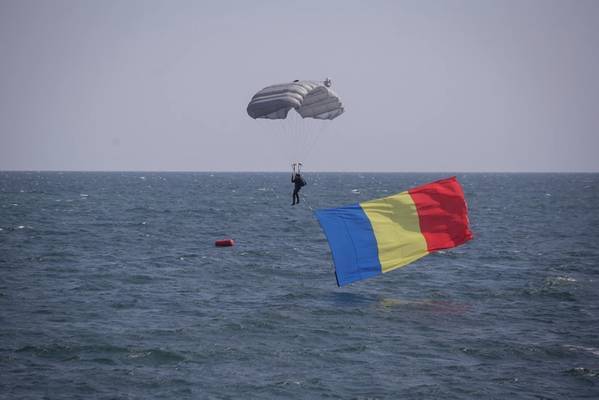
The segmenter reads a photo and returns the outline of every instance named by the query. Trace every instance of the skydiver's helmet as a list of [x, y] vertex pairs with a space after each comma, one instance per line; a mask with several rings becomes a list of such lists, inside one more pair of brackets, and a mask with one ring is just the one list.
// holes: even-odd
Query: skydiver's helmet
[[328, 78], [326, 78], [324, 82], [324, 84], [327, 88], [331, 87], [332, 83], [332, 81]]

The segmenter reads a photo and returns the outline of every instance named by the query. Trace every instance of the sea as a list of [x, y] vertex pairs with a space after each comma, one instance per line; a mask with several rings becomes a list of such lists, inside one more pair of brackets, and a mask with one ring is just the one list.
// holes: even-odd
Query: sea
[[[516, 174], [456, 173], [466, 195], [474, 239], [458, 248], [437, 252], [394, 271], [338, 289], [329, 247], [313, 211], [378, 198], [455, 174], [447, 173], [319, 173], [306, 171], [301, 203], [291, 207], [292, 184], [287, 173], [132, 172], [0, 172], [0, 399], [599, 399], [599, 174]], [[235, 240], [234, 247], [215, 247], [214, 241], [227, 238]]]

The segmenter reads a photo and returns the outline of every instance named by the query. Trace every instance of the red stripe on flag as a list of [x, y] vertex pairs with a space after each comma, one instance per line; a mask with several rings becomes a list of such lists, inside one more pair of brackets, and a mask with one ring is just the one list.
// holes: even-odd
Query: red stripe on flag
[[419, 217], [420, 229], [427, 243], [428, 252], [455, 247], [473, 238], [472, 233], [469, 228], [468, 212], [462, 189], [456, 178], [452, 177], [411, 189], [409, 192], [416, 206]]

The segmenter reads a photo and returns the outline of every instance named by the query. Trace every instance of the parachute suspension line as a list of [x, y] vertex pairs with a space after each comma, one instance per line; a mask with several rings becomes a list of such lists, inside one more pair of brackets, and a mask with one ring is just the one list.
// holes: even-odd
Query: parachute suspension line
[[302, 193], [301, 196], [301, 201], [303, 201], [311, 211], [314, 211], [315, 209], [313, 206], [311, 201], [310, 200], [310, 196], [309, 196], [304, 193]]
[[[305, 158], [308, 143], [310, 137], [313, 133], [311, 128], [313, 128], [312, 124], [307, 124], [307, 123], [306, 119], [302, 118], [301, 124], [302, 136], [300, 140], [301, 155], [304, 158]], [[304, 159], [303, 161], [307, 161]]]
[[306, 130], [305, 123], [305, 119], [298, 114], [295, 116], [298, 120], [297, 127], [296, 148], [295, 162], [302, 162], [299, 158], [303, 156], [305, 145]]
[[305, 157], [306, 161], [309, 161], [317, 144], [319, 143], [320, 139], [329, 128], [330, 121], [326, 120], [319, 121], [314, 128], [312, 133], [309, 138], [309, 142], [307, 146], [306, 145], [307, 151], [306, 149]]
[[[283, 156], [290, 162], [306, 162], [311, 160], [314, 153], [314, 150], [321, 140], [321, 137], [328, 133], [332, 121], [303, 118], [298, 114], [294, 116], [290, 115], [286, 120], [275, 123], [264, 118], [260, 123], [262, 130], [267, 132], [271, 135], [273, 135], [278, 147], [282, 147]], [[296, 111], [290, 110], [290, 114]]]
[[[305, 157], [305, 153], [308, 137], [311, 133], [308, 125], [306, 119], [302, 117], [299, 125], [300, 129], [300, 138], [298, 138], [299, 142], [298, 146], [298, 150], [302, 154], [298, 154], [298, 157]], [[300, 161], [306, 161], [304, 160], [297, 160]]]
[[291, 157], [291, 162], [299, 162], [304, 160], [300, 159], [305, 156], [307, 148], [312, 135], [313, 135], [313, 126], [314, 122], [301, 117], [295, 110], [290, 110], [287, 119], [281, 123], [284, 126], [287, 145], [290, 150], [286, 151]]
[[287, 156], [288, 160], [295, 162], [298, 155], [297, 142], [300, 137], [297, 124], [294, 120], [295, 117], [291, 114], [295, 111], [290, 109], [288, 116], [286, 120], [280, 121], [280, 124], [276, 124], [281, 126], [283, 132], [283, 136], [278, 138], [282, 142], [285, 149], [284, 154], [288, 155]]
[[286, 129], [286, 134], [284, 140], [285, 146], [288, 148], [286, 153], [289, 154], [290, 159], [292, 159], [287, 161], [297, 162], [296, 158], [298, 157], [298, 148], [297, 143], [300, 138], [300, 134], [297, 121], [295, 121], [297, 115], [292, 115], [296, 112], [293, 109], [289, 111], [288, 116], [286, 120], [282, 122]]

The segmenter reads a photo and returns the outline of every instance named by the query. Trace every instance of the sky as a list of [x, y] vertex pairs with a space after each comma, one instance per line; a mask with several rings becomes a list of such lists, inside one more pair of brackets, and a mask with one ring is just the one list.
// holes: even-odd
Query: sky
[[[62, 1], [0, 0], [0, 170], [199, 171], [288, 171], [291, 161], [302, 160], [307, 171], [462, 172], [599, 172], [599, 0], [414, 1], [265, 1], [97, 0]], [[295, 80], [323, 80], [329, 76], [346, 112], [333, 121], [255, 121], [246, 114], [246, 107], [253, 94], [267, 85]], [[296, 130], [313, 138], [303, 148], [292, 133]]]

